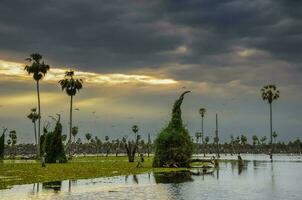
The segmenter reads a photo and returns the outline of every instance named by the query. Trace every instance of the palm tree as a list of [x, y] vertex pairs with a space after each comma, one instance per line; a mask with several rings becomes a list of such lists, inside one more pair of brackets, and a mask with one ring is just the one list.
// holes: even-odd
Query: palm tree
[[37, 146], [37, 148], [39, 148], [37, 144], [37, 138], [36, 123], [37, 119], [38, 121], [39, 116], [37, 112], [36, 113], [36, 108], [32, 108], [30, 114], [26, 117], [29, 118], [31, 120], [34, 125], [34, 131], [35, 143]]
[[82, 79], [74, 79], [74, 71], [70, 70], [65, 72], [65, 78], [59, 81], [59, 83], [61, 86], [62, 90], [65, 90], [68, 96], [70, 96], [70, 121], [69, 126], [70, 124], [69, 139], [68, 143], [69, 145], [69, 149], [68, 147], [69, 152], [69, 156], [71, 156], [70, 153], [71, 153], [70, 148], [71, 143], [72, 127], [72, 114], [73, 98], [80, 89], [82, 89], [82, 83], [83, 83]]
[[24, 69], [25, 70], [29, 73], [27, 74], [33, 74], [33, 78], [36, 82], [36, 86], [38, 101], [38, 144], [38, 151], [37, 153], [39, 158], [40, 156], [40, 142], [41, 122], [41, 113], [40, 98], [40, 94], [39, 83], [46, 74], [50, 68], [49, 65], [45, 64], [43, 60], [41, 63], [42, 57], [43, 56], [37, 53], [32, 53], [29, 58], [27, 58], [25, 59], [31, 63], [31, 65], [26, 65]]
[[15, 130], [11, 130], [9, 133], [9, 135], [11, 142], [13, 154], [13, 158], [15, 158], [16, 152], [15, 146], [17, 142], [17, 135]]
[[133, 133], [134, 132], [135, 136], [135, 140], [136, 142], [138, 138], [137, 133], [139, 131], [139, 127], [137, 125], [133, 125], [132, 128]]
[[195, 134], [197, 146], [197, 155], [199, 153], [198, 148], [199, 150], [199, 142], [201, 137], [202, 139], [202, 133], [200, 132], [196, 132]]
[[231, 149], [231, 154], [232, 156], [235, 152], [234, 148], [235, 140], [233, 135], [230, 135], [230, 143], [232, 150]]
[[277, 100], [280, 96], [280, 92], [275, 85], [265, 85], [261, 90], [261, 95], [263, 100], [268, 102], [270, 106], [270, 144], [271, 148], [270, 153], [270, 158], [272, 162], [273, 156], [273, 138], [272, 121], [272, 105], [273, 101]]
[[278, 134], [274, 131], [272, 135], [273, 139], [273, 150], [275, 148], [276, 140], [276, 139], [278, 136]]
[[252, 136], [253, 143], [254, 151], [256, 151], [256, 144], [257, 144], [259, 140], [257, 136], [255, 135]]
[[92, 136], [90, 133], [86, 133], [85, 136], [89, 144], [89, 142]]
[[105, 138], [106, 144], [105, 142], [106, 150], [106, 156], [107, 158], [110, 150], [110, 145], [109, 136], [105, 136]]
[[276, 142], [276, 138], [278, 137], [278, 134], [274, 131], [272, 135], [274, 142]]
[[260, 138], [260, 140], [263, 152], [265, 150], [265, 146], [267, 138], [268, 137], [264, 136]]
[[247, 142], [247, 137], [245, 135], [241, 135], [240, 140], [241, 146], [242, 144], [242, 146], [243, 151]]
[[73, 127], [72, 128], [72, 135], [74, 138], [74, 142], [75, 144], [75, 140], [77, 133], [78, 135], [78, 128], [79, 127], [75, 126]]
[[207, 145], [210, 140], [209, 136], [206, 136], [204, 140], [205, 140], [205, 151], [206, 153]]
[[203, 146], [204, 156], [205, 158], [205, 150], [204, 147], [205, 149], [204, 142], [204, 130], [203, 119], [206, 113], [206, 109], [205, 108], [201, 108], [199, 109], [199, 113], [201, 116], [201, 137]]

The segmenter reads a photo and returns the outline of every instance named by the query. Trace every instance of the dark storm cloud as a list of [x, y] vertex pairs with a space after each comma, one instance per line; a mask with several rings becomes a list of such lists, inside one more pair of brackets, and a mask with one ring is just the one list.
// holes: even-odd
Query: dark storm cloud
[[[77, 66], [82, 69], [103, 72], [121, 72], [146, 67], [156, 69], [172, 62], [195, 65], [198, 69], [229, 66], [230, 54], [239, 47], [260, 50], [267, 52], [274, 58], [297, 64], [301, 63], [302, 40], [301, 1], [269, 0], [221, 0], [133, 1], [120, 0], [116, 1], [105, 1], [93, 0], [89, 1], [71, 0], [54, 1], [14, 0], [2, 0], [0, 4], [0, 47], [2, 51], [11, 51], [24, 55], [36, 50], [42, 53], [55, 64]], [[176, 54], [171, 53], [181, 46], [185, 46], [188, 51]], [[237, 63], [234, 68], [243, 66]], [[174, 73], [177, 78], [183, 75]], [[195, 79], [196, 73], [190, 78]]]

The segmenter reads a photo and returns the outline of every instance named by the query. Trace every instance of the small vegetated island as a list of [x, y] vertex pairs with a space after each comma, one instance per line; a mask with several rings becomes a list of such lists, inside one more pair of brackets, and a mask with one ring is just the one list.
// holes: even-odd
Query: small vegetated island
[[182, 118], [181, 106], [184, 99], [185, 94], [189, 93], [191, 91], [184, 91], [180, 96], [175, 102], [172, 111], [172, 116], [170, 121], [167, 127], [163, 128], [155, 141], [155, 154], [153, 162], [153, 167], [189, 167], [190, 162], [193, 151], [193, 143], [191, 138], [186, 128], [183, 123]]

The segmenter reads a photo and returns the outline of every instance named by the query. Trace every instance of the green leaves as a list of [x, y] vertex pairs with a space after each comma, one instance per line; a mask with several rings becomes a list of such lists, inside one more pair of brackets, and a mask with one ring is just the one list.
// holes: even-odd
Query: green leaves
[[185, 91], [187, 92], [182, 93], [180, 97], [175, 101], [172, 112], [172, 118], [170, 122], [167, 127], [162, 130], [155, 141], [155, 155], [153, 163], [153, 166], [156, 167], [169, 166], [176, 165], [179, 167], [185, 167], [189, 166], [189, 164], [193, 151], [193, 143], [189, 134], [188, 131], [183, 124], [181, 114], [181, 105], [183, 101], [185, 94], [190, 91]]

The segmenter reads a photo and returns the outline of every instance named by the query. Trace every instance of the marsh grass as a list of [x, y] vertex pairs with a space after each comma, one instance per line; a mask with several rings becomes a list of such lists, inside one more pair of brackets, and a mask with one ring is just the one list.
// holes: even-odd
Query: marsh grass
[[101, 177], [106, 177], [122, 175], [138, 174], [148, 172], [161, 172], [183, 170], [183, 168], [153, 168], [152, 163], [153, 157], [145, 158], [145, 161], [140, 168], [136, 168], [137, 162], [129, 163], [127, 157], [113, 157], [81, 157], [75, 158], [67, 163], [55, 164], [48, 164], [43, 168], [40, 163], [0, 163], [0, 189], [8, 188], [14, 185], [35, 183], [39, 182], [43, 182], [67, 180], [83, 179]]

